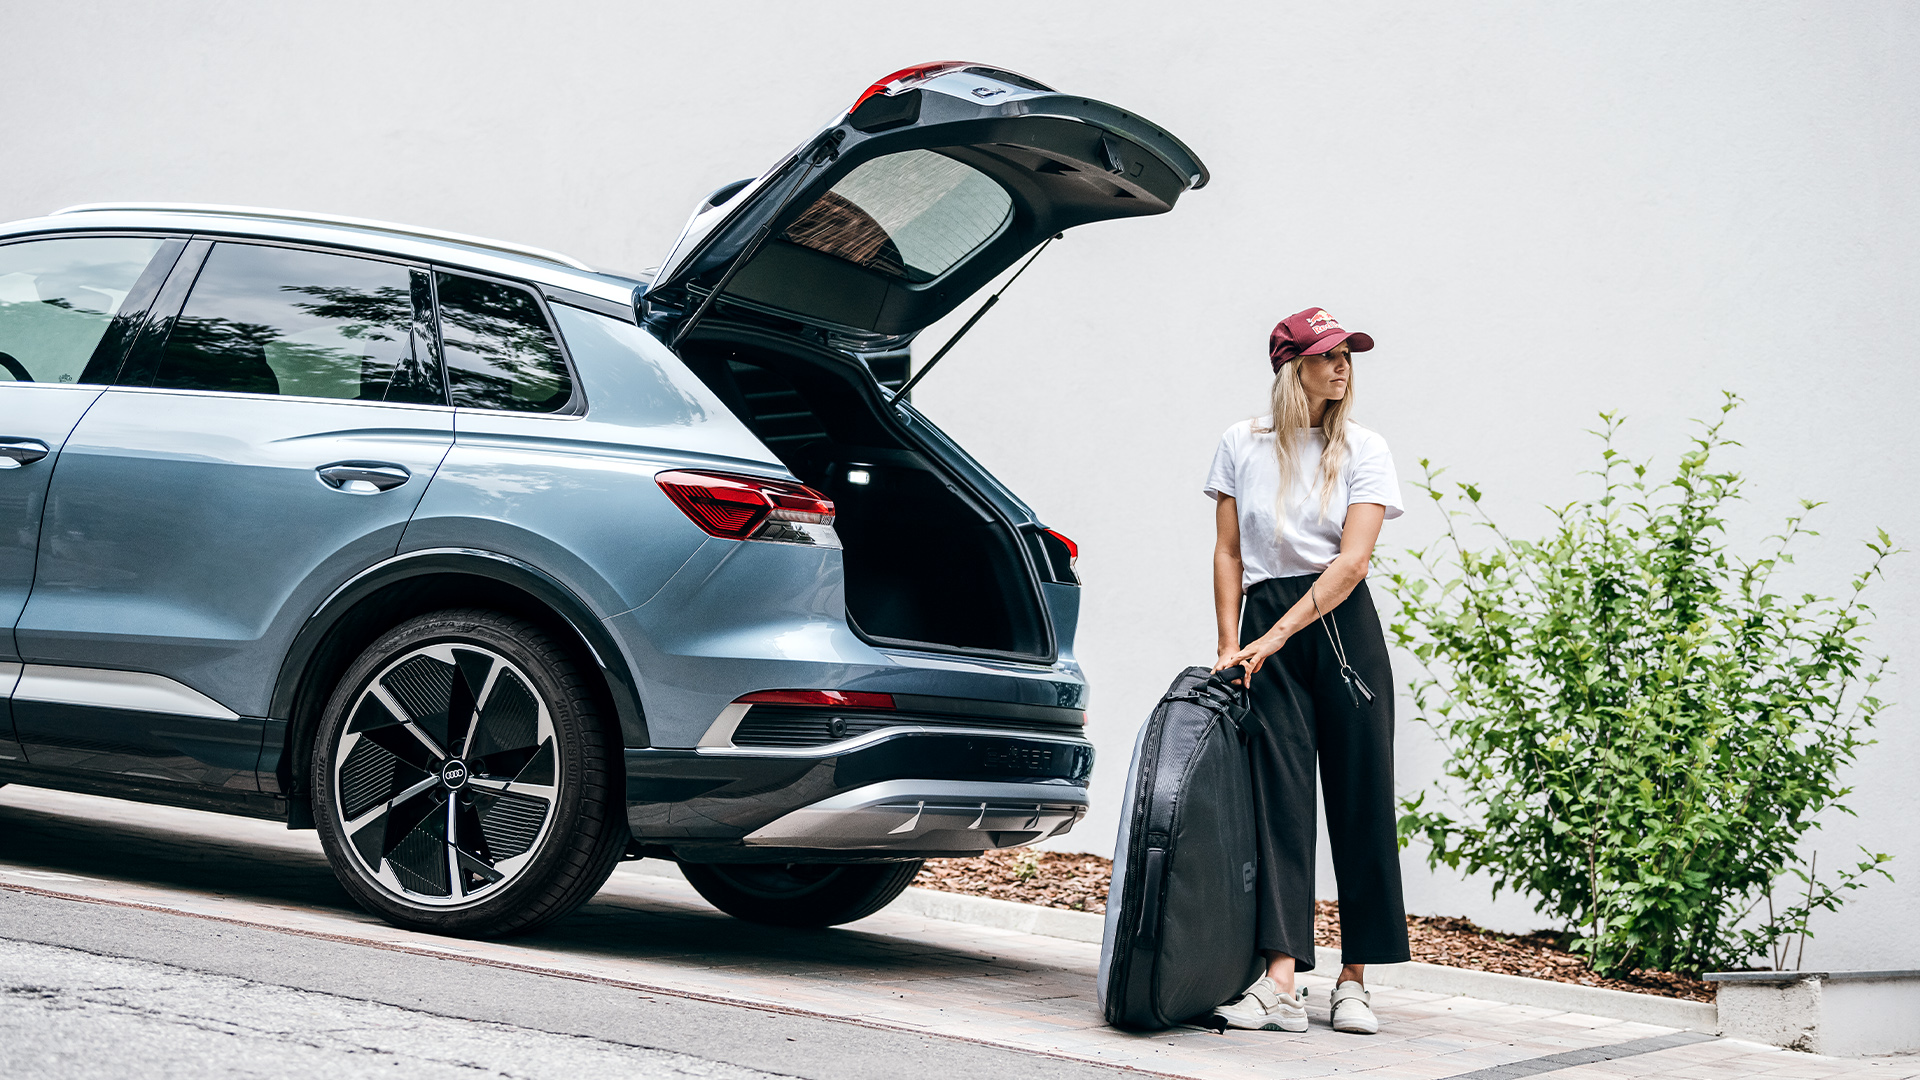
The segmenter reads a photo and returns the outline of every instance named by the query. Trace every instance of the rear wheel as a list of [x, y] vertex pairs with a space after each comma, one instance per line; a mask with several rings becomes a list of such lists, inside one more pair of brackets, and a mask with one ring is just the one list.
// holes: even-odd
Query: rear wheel
[[689, 883], [716, 908], [743, 920], [786, 927], [823, 927], [857, 920], [880, 910], [900, 895], [918, 873], [924, 861], [872, 864], [683, 864], [682, 869]]
[[490, 937], [525, 931], [571, 911], [599, 890], [624, 850], [627, 835], [613, 778], [613, 757], [589, 685], [564, 645], [530, 622], [486, 611], [443, 611], [408, 620], [378, 640], [349, 668], [329, 702], [317, 730], [312, 771], [315, 817], [322, 844], [342, 884], [369, 910], [400, 926], [440, 933]]

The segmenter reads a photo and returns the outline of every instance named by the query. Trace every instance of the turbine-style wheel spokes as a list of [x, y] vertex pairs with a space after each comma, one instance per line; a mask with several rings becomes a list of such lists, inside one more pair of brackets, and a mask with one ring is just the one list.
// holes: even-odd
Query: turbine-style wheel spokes
[[552, 718], [527, 675], [494, 651], [477, 645], [443, 644], [418, 649], [393, 661], [372, 680], [354, 707], [334, 758], [334, 786], [346, 837], [366, 872], [390, 891], [412, 903], [455, 907], [506, 884], [531, 861], [552, 824], [559, 774]]

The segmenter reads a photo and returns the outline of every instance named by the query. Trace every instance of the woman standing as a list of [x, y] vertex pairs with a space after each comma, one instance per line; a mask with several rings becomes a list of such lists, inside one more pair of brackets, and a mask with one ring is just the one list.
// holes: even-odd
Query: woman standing
[[1217, 670], [1243, 664], [1249, 672], [1251, 748], [1259, 839], [1257, 946], [1268, 969], [1240, 998], [1215, 1010], [1218, 1017], [1236, 1028], [1305, 1032], [1308, 1019], [1294, 977], [1314, 967], [1315, 767], [1318, 763], [1339, 897], [1343, 965], [1331, 1003], [1334, 1029], [1367, 1035], [1379, 1030], [1364, 984], [1364, 965], [1409, 960], [1398, 856], [1392, 770], [1393, 686], [1384, 637], [1364, 577], [1383, 521], [1402, 514], [1396, 473], [1384, 438], [1348, 420], [1353, 404], [1353, 354], [1374, 347], [1369, 335], [1346, 331], [1324, 309], [1312, 308], [1282, 320], [1269, 339], [1274, 382], [1271, 415], [1235, 425], [1220, 440], [1205, 491], [1217, 501], [1214, 593], [1218, 630]]

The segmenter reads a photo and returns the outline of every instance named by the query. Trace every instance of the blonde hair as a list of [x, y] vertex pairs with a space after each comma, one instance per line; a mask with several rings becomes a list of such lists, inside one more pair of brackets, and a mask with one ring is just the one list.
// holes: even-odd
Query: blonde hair
[[[1274, 432], [1280, 480], [1276, 515], [1282, 532], [1286, 530], [1287, 500], [1301, 469], [1299, 440], [1312, 425], [1311, 403], [1303, 385], [1297, 359], [1282, 364], [1274, 379], [1271, 394], [1271, 427], [1265, 430]], [[1323, 522], [1329, 515], [1334, 494], [1346, 461], [1348, 446], [1346, 427], [1354, 399], [1354, 374], [1349, 370], [1346, 396], [1328, 402], [1321, 424], [1327, 445], [1321, 456], [1319, 481], [1320, 517]]]

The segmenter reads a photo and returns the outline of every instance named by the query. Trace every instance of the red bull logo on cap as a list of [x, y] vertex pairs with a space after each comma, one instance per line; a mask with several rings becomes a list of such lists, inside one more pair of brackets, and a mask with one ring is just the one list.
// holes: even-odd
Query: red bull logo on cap
[[1336, 319], [1329, 313], [1323, 309], [1315, 311], [1309, 320], [1310, 332], [1316, 337], [1325, 333], [1335, 331], [1340, 331], [1342, 328]]

